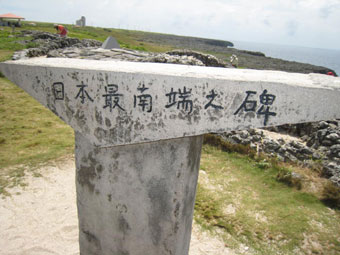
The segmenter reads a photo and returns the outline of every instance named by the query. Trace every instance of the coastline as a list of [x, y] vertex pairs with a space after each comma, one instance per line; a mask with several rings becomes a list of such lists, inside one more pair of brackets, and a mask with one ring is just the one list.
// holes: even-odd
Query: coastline
[[[155, 44], [167, 45], [171, 47], [183, 49], [188, 49], [214, 55], [218, 58], [225, 61], [229, 64], [229, 59], [232, 54], [238, 55], [240, 69], [241, 68], [245, 68], [261, 70], [270, 70], [291, 72], [298, 73], [316, 73], [327, 74], [328, 72], [332, 72], [338, 76], [338, 75], [333, 68], [294, 61], [290, 61], [278, 58], [270, 57], [266, 56], [263, 52], [241, 49], [237, 49], [237, 45], [230, 41], [191, 37], [166, 34], [150, 33], [145, 33], [139, 38], [139, 42], [143, 42]], [[235, 46], [230, 48], [230, 43]]]

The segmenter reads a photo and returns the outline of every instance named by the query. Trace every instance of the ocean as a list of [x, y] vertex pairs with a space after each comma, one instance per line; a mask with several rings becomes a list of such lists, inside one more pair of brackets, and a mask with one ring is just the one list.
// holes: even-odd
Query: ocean
[[286, 60], [307, 63], [319, 66], [323, 66], [332, 69], [340, 76], [340, 50], [328, 49], [313, 48], [297, 46], [281, 45], [275, 44], [259, 43], [239, 41], [232, 41], [234, 44], [234, 48], [243, 50], [258, 51], [264, 53], [268, 57], [278, 58]]

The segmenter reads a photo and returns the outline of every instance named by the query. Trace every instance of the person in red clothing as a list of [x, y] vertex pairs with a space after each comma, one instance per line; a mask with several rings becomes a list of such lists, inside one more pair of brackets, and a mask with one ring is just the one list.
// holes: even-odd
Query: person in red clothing
[[62, 25], [55, 24], [54, 27], [55, 29], [56, 27], [57, 32], [61, 37], [65, 37], [67, 34], [67, 29]]

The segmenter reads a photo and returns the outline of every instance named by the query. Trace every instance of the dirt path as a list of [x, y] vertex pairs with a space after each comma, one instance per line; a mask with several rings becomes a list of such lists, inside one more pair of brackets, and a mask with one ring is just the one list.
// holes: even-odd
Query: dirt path
[[[54, 166], [45, 167], [39, 171], [43, 173], [43, 177], [27, 177], [28, 186], [24, 188], [20, 187], [13, 188], [10, 192], [13, 196], [0, 199], [0, 255], [46, 255], [53, 254], [68, 255], [79, 254], [78, 239], [78, 227], [76, 203], [75, 190], [75, 173], [74, 158], [58, 163]], [[202, 232], [198, 226], [194, 224], [190, 249], [190, 255], [229, 255], [236, 254], [225, 247], [224, 242], [215, 237], [210, 236], [208, 232]]]

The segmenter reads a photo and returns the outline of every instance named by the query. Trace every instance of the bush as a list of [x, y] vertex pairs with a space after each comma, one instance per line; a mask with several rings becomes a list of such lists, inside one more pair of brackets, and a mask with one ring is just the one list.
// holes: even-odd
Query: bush
[[328, 181], [323, 188], [321, 201], [328, 206], [333, 208], [337, 208], [340, 209], [340, 187], [338, 187], [333, 183], [330, 181]]
[[270, 163], [265, 161], [260, 161], [262, 162], [258, 162], [254, 165], [260, 169], [265, 170], [271, 167], [271, 164]]
[[32, 48], [36, 48], [40, 45], [38, 43], [32, 42], [28, 42], [25, 46], [27, 49]]
[[[277, 181], [284, 183], [289, 186], [297, 188], [299, 191], [302, 187], [302, 184], [301, 177], [297, 175], [293, 175], [295, 174], [290, 170], [284, 167], [280, 167], [276, 166], [275, 168], [278, 168], [278, 172], [276, 178]], [[274, 166], [272, 167], [274, 168]]]
[[210, 144], [208, 145], [214, 146], [226, 152], [236, 152], [244, 155], [248, 155], [249, 157], [254, 159], [256, 155], [256, 151], [252, 149], [249, 145], [235, 144], [230, 143], [225, 141], [220, 137], [216, 135], [212, 134], [206, 134], [205, 136], [204, 134], [204, 139], [203, 143], [206, 144]]

